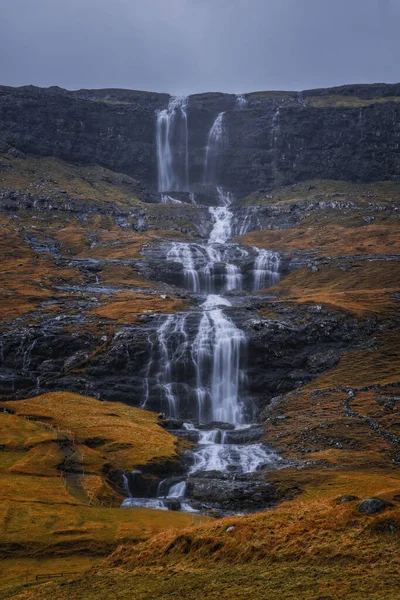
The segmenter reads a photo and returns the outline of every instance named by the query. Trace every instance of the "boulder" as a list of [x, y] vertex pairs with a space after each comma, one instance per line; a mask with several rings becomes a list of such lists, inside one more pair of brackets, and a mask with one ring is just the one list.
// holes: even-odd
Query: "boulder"
[[357, 510], [362, 513], [370, 514], [374, 514], [382, 511], [390, 505], [389, 503], [379, 498], [370, 498], [363, 501], [357, 506]]

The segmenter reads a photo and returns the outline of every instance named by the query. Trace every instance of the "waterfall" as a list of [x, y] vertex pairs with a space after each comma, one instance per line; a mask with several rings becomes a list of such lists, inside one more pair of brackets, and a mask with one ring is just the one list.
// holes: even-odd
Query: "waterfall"
[[184, 96], [171, 97], [167, 108], [163, 110], [157, 111], [156, 130], [157, 163], [158, 169], [158, 192], [179, 191], [188, 191], [188, 138], [187, 107], [188, 99]]
[[240, 290], [242, 286], [242, 277], [241, 273], [240, 268], [235, 265], [231, 264], [226, 264], [226, 290], [229, 291], [236, 290]]
[[238, 424], [242, 422], [242, 410], [239, 397], [240, 375], [240, 363], [241, 351], [246, 342], [245, 334], [240, 330], [226, 317], [221, 309], [216, 308], [207, 313], [213, 325], [214, 338], [211, 395], [212, 420]]
[[276, 148], [279, 135], [280, 131], [280, 107], [279, 105], [273, 117], [272, 122], [272, 135], [273, 147]]
[[[240, 359], [243, 355], [246, 343], [246, 337], [223, 312], [219, 306], [230, 306], [229, 301], [219, 296], [209, 295], [206, 301], [202, 306], [204, 312], [199, 325], [198, 333], [194, 341], [192, 353], [197, 375], [197, 391], [199, 421], [205, 422], [208, 414], [211, 421], [221, 421], [235, 423], [242, 423], [242, 409], [240, 397], [240, 388], [243, 377], [240, 366]], [[210, 402], [210, 408], [205, 404], [208, 397]], [[209, 375], [211, 369], [211, 381]]]
[[174, 198], [169, 195], [165, 194], [161, 194], [161, 203], [166, 204], [182, 204], [182, 201]]
[[236, 444], [219, 444], [206, 438], [205, 434], [215, 434], [220, 430], [213, 430], [210, 432], [199, 432], [203, 434], [203, 440], [199, 442], [199, 449], [196, 453], [194, 463], [190, 470], [191, 474], [201, 471], [219, 471], [223, 473], [231, 472], [242, 473], [251, 473], [259, 470], [263, 467], [275, 463], [279, 460], [276, 454], [267, 449], [261, 444], [252, 444], [247, 446]]
[[253, 279], [253, 291], [259, 291], [268, 285], [269, 286], [273, 285], [279, 282], [280, 278], [279, 270], [280, 264], [280, 257], [278, 253], [267, 250], [259, 249], [255, 247], [254, 248], [258, 255], [254, 262]]
[[193, 256], [193, 251], [197, 247], [193, 244], [183, 243], [173, 243], [171, 248], [167, 254], [167, 260], [180, 263], [183, 267], [185, 287], [190, 291], [196, 292], [200, 292], [200, 282], [199, 273], [195, 266]]
[[186, 314], [168, 315], [158, 330], [158, 352], [159, 350], [158, 370], [155, 377], [157, 387], [161, 390], [166, 406], [166, 411], [169, 416], [174, 417], [179, 417], [179, 396], [177, 393], [177, 380], [176, 376], [177, 368], [184, 358], [188, 345], [188, 336], [186, 330]]
[[[186, 405], [188, 397], [193, 401], [188, 408], [200, 422], [223, 421], [238, 424], [243, 421], [241, 393], [245, 376], [240, 364], [246, 349], [246, 337], [223, 312], [221, 306], [229, 307], [230, 303], [227, 299], [214, 295], [208, 295], [206, 300], [201, 306], [202, 312], [193, 342], [188, 341], [195, 322], [187, 323], [187, 314], [176, 314], [163, 317], [157, 332], [157, 340], [153, 345], [147, 376], [146, 395], [148, 399], [149, 387], [159, 391], [162, 404], [167, 415], [176, 418], [182, 415], [182, 400]], [[195, 376], [192, 380], [188, 374], [192, 371]], [[189, 379], [183, 383], [182, 377], [186, 375]]]
[[210, 130], [205, 151], [204, 172], [204, 183], [211, 184], [215, 182], [218, 158], [225, 143], [224, 116], [225, 112], [220, 112], [216, 118]]
[[240, 110], [241, 110], [247, 107], [248, 102], [246, 98], [242, 95], [240, 95], [236, 97], [236, 107]]
[[168, 493], [168, 497], [171, 498], [180, 498], [184, 497], [186, 489], [186, 483], [187, 482], [183, 481], [178, 483], [171, 486]]
[[233, 216], [232, 211], [228, 208], [233, 201], [233, 197], [231, 193], [224, 190], [222, 187], [218, 186], [217, 191], [218, 198], [221, 206], [213, 207], [209, 207], [209, 211], [214, 221], [214, 225], [211, 231], [208, 242], [210, 244], [223, 244], [232, 236], [232, 220]]
[[[160, 316], [156, 336], [150, 335], [150, 356], [145, 377], [143, 406], [164, 411], [168, 417], [179, 419], [193, 419], [200, 424], [184, 423], [179, 434], [198, 444], [193, 452], [188, 481], [182, 479], [181, 475], [163, 480], [158, 487], [157, 498], [127, 498], [122, 506], [145, 506], [162, 509], [194, 510], [190, 503], [190, 496], [193, 484], [192, 474], [196, 474], [196, 481], [202, 478], [203, 471], [215, 471], [223, 474], [222, 481], [230, 480], [230, 475], [253, 473], [263, 467], [279, 462], [279, 457], [261, 443], [254, 443], [260, 436], [251, 424], [253, 411], [251, 399], [246, 396], [246, 381], [245, 362], [247, 346], [246, 334], [234, 323], [235, 310], [229, 299], [217, 294], [242, 289], [242, 274], [240, 268], [234, 263], [250, 255], [249, 251], [229, 242], [233, 235], [233, 229], [239, 230], [238, 224], [233, 224], [233, 194], [218, 185], [214, 189], [219, 205], [209, 207], [211, 229], [206, 243], [171, 242], [166, 253], [167, 261], [180, 264], [184, 289], [205, 297], [191, 312]], [[176, 203], [175, 199], [166, 192], [187, 189], [187, 98], [171, 98], [168, 108], [157, 114], [157, 143], [160, 190], [163, 202]], [[211, 185], [216, 180], [218, 161], [225, 142], [224, 113], [220, 112], [209, 131], [204, 163], [204, 183]], [[256, 255], [253, 272], [253, 290], [258, 291], [268, 284], [279, 280], [279, 254], [255, 248]], [[256, 218], [257, 207], [249, 209], [239, 231], [247, 230]], [[238, 109], [246, 108], [247, 102], [243, 96], [237, 96], [236, 103]], [[189, 193], [191, 203], [197, 203], [194, 194]], [[175, 269], [170, 265], [173, 277]]]

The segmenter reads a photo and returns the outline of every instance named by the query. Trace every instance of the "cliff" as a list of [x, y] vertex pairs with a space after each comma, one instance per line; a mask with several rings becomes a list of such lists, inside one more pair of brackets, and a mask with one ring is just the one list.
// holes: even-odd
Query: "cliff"
[[[255, 92], [244, 96], [243, 108], [239, 109], [236, 96], [217, 93], [195, 95], [188, 97], [189, 180], [193, 189], [202, 182], [208, 133], [218, 113], [224, 112], [224, 142], [218, 167], [218, 183], [240, 196], [261, 188], [270, 188], [311, 179], [338, 179], [357, 182], [369, 182], [381, 180], [396, 180], [400, 173], [400, 85], [374, 84], [297, 92]], [[1, 86], [0, 91], [0, 139], [21, 151], [38, 156], [52, 156], [76, 163], [95, 164], [135, 177], [152, 190], [156, 189], [157, 171], [155, 129], [156, 111], [167, 107], [169, 95], [125, 90], [90, 90], [68, 91], [55, 87], [44, 89], [31, 86], [15, 88]]]

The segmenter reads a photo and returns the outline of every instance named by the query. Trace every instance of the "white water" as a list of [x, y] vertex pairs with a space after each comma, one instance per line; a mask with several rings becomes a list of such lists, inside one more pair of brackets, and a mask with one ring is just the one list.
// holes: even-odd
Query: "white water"
[[171, 247], [167, 254], [167, 260], [182, 264], [185, 288], [193, 292], [200, 292], [213, 293], [215, 289], [213, 277], [216, 263], [225, 263], [225, 291], [242, 290], [242, 275], [239, 266], [227, 262], [224, 258], [225, 244], [232, 236], [232, 224], [233, 214], [229, 207], [233, 201], [233, 195], [219, 186], [216, 189], [220, 205], [215, 207], [208, 207], [213, 220], [213, 226], [210, 233], [207, 245], [178, 242], [172, 243]]
[[[243, 386], [246, 380], [243, 364], [247, 340], [243, 331], [236, 326], [229, 315], [230, 301], [214, 292], [213, 276], [217, 266], [221, 274], [221, 265], [225, 267], [225, 291], [238, 290], [242, 288], [242, 274], [238, 266], [223, 259], [232, 255], [232, 244], [227, 252], [227, 243], [233, 234], [232, 195], [221, 187], [215, 187], [219, 205], [209, 208], [213, 223], [206, 245], [177, 242], [172, 244], [166, 259], [181, 264], [184, 277], [184, 285], [189, 291], [208, 294], [198, 312], [169, 315], [160, 322], [147, 370], [146, 403], [149, 396], [149, 382], [151, 378], [162, 397], [167, 416], [178, 418], [190, 410], [199, 423], [228, 423], [235, 426], [235, 430], [245, 428], [250, 410], [246, 405]], [[183, 427], [196, 433], [198, 441], [189, 474], [205, 471], [218, 471], [222, 473], [252, 473], [279, 460], [276, 455], [262, 444], [229, 444], [229, 430], [217, 427], [196, 429], [192, 423], [185, 423]], [[159, 113], [157, 123], [157, 143], [159, 163], [159, 186], [161, 191], [178, 190], [187, 184], [187, 136], [186, 99], [171, 99], [168, 109]], [[175, 482], [168, 488], [168, 480], [164, 480], [158, 490], [166, 495], [155, 499], [127, 498], [121, 506], [144, 506], [166, 510], [169, 498], [179, 500], [182, 510], [193, 510], [188, 502], [182, 502], [186, 492], [186, 481]], [[204, 181], [209, 184], [213, 181], [219, 154], [224, 144], [224, 113], [220, 113], [215, 120], [209, 133], [204, 162]], [[279, 277], [279, 254], [256, 249], [258, 254], [254, 264], [254, 290], [260, 290], [267, 282]], [[183, 179], [178, 175], [171, 146], [172, 135], [174, 141], [181, 128], [184, 132], [186, 174]], [[237, 101], [238, 108], [245, 108], [245, 98], [238, 96]], [[166, 201], [171, 202], [174, 198], [165, 194]], [[197, 327], [197, 332], [193, 340], [193, 327]], [[190, 194], [191, 202], [195, 203], [195, 196]], [[191, 377], [186, 377], [191, 370]]]
[[168, 204], [168, 203], [173, 204], [182, 204], [182, 201], [174, 198], [169, 195], [165, 194], [162, 194], [161, 197], [161, 203]]
[[[159, 387], [162, 391], [166, 400], [168, 408], [168, 415], [172, 417], [178, 417], [179, 411], [179, 404], [175, 389], [176, 384], [174, 370], [175, 365], [179, 362], [186, 351], [188, 346], [188, 336], [185, 328], [186, 314], [178, 314], [176, 315], [169, 315], [158, 329], [158, 342], [160, 354], [160, 371], [156, 374], [156, 379]], [[171, 345], [171, 339], [176, 342]]]
[[215, 182], [217, 167], [217, 162], [220, 154], [225, 144], [224, 112], [220, 112], [216, 118], [209, 132], [205, 153], [204, 168], [204, 183], [211, 184]]
[[268, 285], [270, 286], [279, 282], [280, 278], [279, 270], [280, 264], [280, 257], [278, 253], [262, 249], [255, 248], [254, 249], [259, 253], [255, 261], [253, 275], [254, 280], [253, 287], [253, 291], [259, 291]]
[[280, 106], [279, 106], [276, 111], [272, 120], [272, 135], [273, 147], [275, 148], [277, 144], [278, 139], [280, 132]]
[[229, 192], [225, 191], [222, 187], [218, 186], [217, 189], [217, 193], [220, 204], [220, 206], [214, 207], [209, 207], [209, 211], [214, 221], [214, 225], [210, 233], [208, 244], [224, 244], [232, 235], [232, 220], [233, 216], [232, 212], [229, 208], [233, 200], [233, 195]]
[[[240, 397], [240, 385], [243, 378], [243, 374], [240, 368], [240, 359], [246, 343], [245, 334], [227, 317], [219, 306], [230, 304], [224, 299], [214, 295], [208, 297], [206, 301], [202, 306], [204, 313], [200, 321], [198, 332], [193, 344], [192, 351], [193, 360], [196, 368], [196, 374], [198, 410], [198, 420], [203, 422], [207, 420], [237, 423], [242, 423], [242, 405]], [[211, 381], [209, 376], [211, 366]], [[209, 406], [205, 403], [208, 398]]]
[[186, 483], [187, 482], [183, 481], [173, 485], [169, 490], [168, 495], [169, 498], [180, 498], [184, 497], [186, 489]]
[[[192, 474], [201, 471], [219, 471], [223, 473], [231, 472], [240, 473], [252, 473], [257, 471], [266, 466], [271, 465], [276, 463], [278, 459], [277, 455], [261, 444], [242, 445], [236, 444], [226, 444], [213, 442], [210, 438], [210, 441], [199, 441], [199, 448], [194, 455], [195, 461], [189, 472]], [[209, 432], [201, 432], [211, 434], [218, 434], [218, 430], [212, 430]]]
[[157, 112], [156, 133], [157, 160], [158, 174], [158, 188], [159, 192], [177, 191], [188, 191], [188, 137], [187, 114], [187, 105], [188, 99], [184, 96], [179, 97], [171, 97], [167, 108]]
[[238, 95], [236, 99], [236, 105], [239, 110], [241, 110], [247, 107], [248, 102], [246, 98], [242, 95]]
[[183, 269], [185, 286], [189, 291], [198, 292], [200, 291], [200, 279], [198, 270], [195, 268], [194, 257], [193, 255], [196, 250], [196, 245], [192, 244], [176, 242], [178, 243], [173, 243], [171, 248], [167, 254], [167, 260], [182, 264]]

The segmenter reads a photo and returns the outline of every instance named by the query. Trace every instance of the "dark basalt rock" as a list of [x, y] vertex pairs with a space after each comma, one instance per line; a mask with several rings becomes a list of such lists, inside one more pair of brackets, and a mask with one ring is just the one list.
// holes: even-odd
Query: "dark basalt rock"
[[212, 473], [199, 473], [194, 477], [190, 477], [187, 481], [186, 493], [189, 498], [201, 502], [216, 505], [221, 508], [228, 510], [240, 510], [245, 506], [247, 510], [263, 508], [273, 505], [276, 500], [276, 490], [273, 484], [258, 480], [253, 480], [249, 478], [243, 479], [226, 475], [222, 478], [220, 473], [210, 472]]
[[374, 514], [380, 512], [384, 510], [389, 506], [391, 506], [391, 504], [379, 498], [372, 498], [364, 500], [357, 507], [358, 512], [369, 514]]

